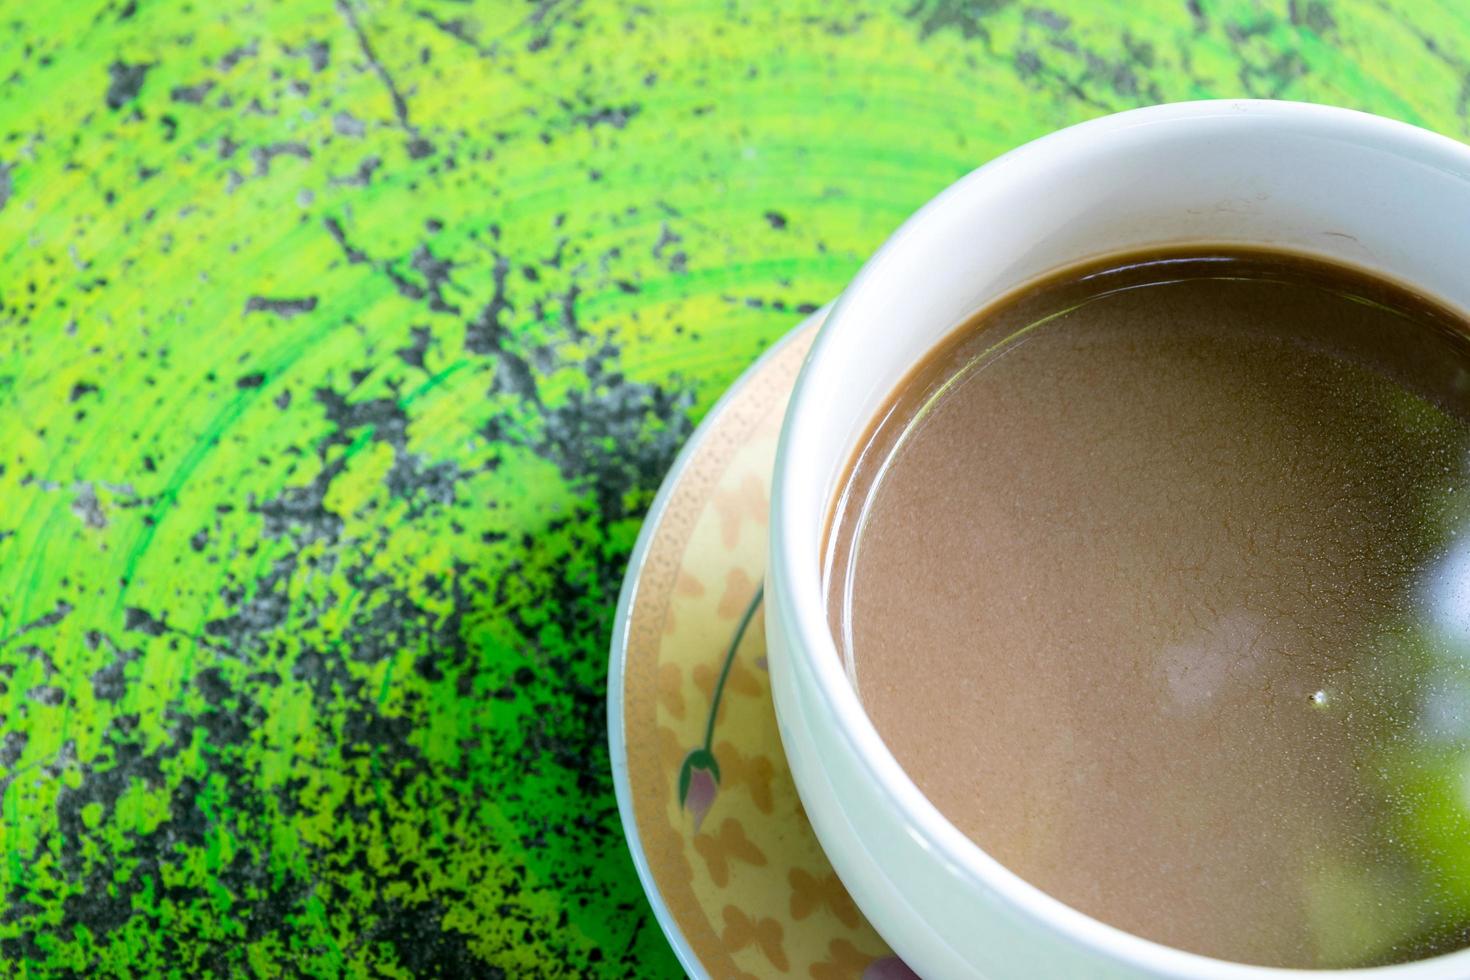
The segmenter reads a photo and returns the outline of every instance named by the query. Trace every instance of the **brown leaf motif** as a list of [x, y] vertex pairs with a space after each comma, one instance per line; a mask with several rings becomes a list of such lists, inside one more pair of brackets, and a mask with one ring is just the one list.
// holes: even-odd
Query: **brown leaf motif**
[[828, 908], [839, 921], [849, 928], [857, 928], [860, 922], [859, 912], [837, 875], [830, 872], [820, 876], [816, 876], [800, 868], [793, 868], [788, 875], [788, 881], [791, 887], [790, 912], [794, 920], [802, 921], [818, 909], [824, 907]]
[[725, 586], [716, 609], [718, 616], [725, 619], [736, 619], [744, 613], [758, 585], [757, 581], [751, 578], [742, 568], [732, 568], [727, 572]]
[[701, 581], [686, 569], [682, 569], [678, 574], [675, 583], [674, 591], [676, 595], [683, 597], [697, 598], [705, 594], [705, 587]]
[[729, 883], [731, 862], [736, 860], [755, 866], [764, 866], [768, 863], [765, 854], [749, 840], [740, 822], [733, 818], [726, 818], [719, 831], [698, 834], [694, 842], [696, 851], [704, 858], [712, 879], [717, 886], [724, 887]]
[[[726, 689], [749, 697], [762, 697], [766, 690], [761, 677], [743, 665], [738, 657], [731, 663], [726, 681]], [[707, 699], [713, 699], [713, 693], [719, 674], [719, 669], [717, 665], [701, 663], [695, 666], [691, 672], [695, 684], [704, 694]]]
[[744, 520], [751, 520], [763, 527], [768, 524], [769, 502], [765, 487], [761, 480], [751, 474], [733, 491], [718, 490], [713, 494], [712, 503], [719, 517], [722, 541], [726, 548], [733, 548], [738, 542]]
[[724, 943], [729, 950], [737, 952], [753, 944], [758, 947], [773, 967], [784, 972], [790, 967], [784, 949], [784, 936], [781, 924], [773, 918], [754, 918], [732, 905], [727, 905], [723, 911], [725, 926], [722, 936]]
[[716, 754], [721, 761], [723, 777], [726, 784], [743, 786], [749, 791], [756, 808], [768, 815], [773, 809], [772, 782], [776, 770], [769, 758], [759, 754], [743, 755], [735, 745], [729, 742], [721, 742], [716, 748]]

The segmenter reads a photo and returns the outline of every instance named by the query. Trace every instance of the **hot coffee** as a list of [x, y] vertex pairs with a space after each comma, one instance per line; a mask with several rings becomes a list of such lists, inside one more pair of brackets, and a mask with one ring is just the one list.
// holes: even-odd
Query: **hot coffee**
[[1023, 879], [1100, 920], [1165, 944], [1234, 961], [1289, 967], [1351, 966], [1411, 960], [1468, 944], [1470, 912], [1470, 325], [1427, 298], [1358, 270], [1275, 252], [1204, 247], [1124, 256], [1067, 270], [991, 304], [930, 353], [890, 398], [861, 444], [832, 515], [825, 570], [831, 626], [863, 705], [906, 772], [954, 824]]

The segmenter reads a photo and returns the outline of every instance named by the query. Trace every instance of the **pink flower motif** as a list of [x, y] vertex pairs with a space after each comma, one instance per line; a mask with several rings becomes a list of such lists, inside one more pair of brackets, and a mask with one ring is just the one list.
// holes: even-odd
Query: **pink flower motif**
[[862, 973], [861, 980], [919, 980], [918, 975], [895, 955], [877, 959], [870, 963]]
[[717, 791], [717, 784], [709, 771], [704, 769], [695, 769], [692, 773], [685, 805], [694, 816], [695, 830], [698, 831], [705, 815], [711, 807]]
[[705, 748], [697, 748], [689, 753], [682, 764], [679, 777], [679, 791], [680, 805], [691, 812], [694, 818], [695, 832], [699, 830], [705, 816], [711, 807], [717, 792], [720, 775], [719, 767], [712, 752]]

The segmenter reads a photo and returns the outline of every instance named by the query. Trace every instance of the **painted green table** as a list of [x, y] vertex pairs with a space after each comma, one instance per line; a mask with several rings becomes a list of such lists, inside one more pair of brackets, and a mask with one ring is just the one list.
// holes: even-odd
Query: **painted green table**
[[669, 975], [677, 970], [636, 883], [620, 832], [605, 752], [604, 653], [622, 567], [659, 478], [696, 419], [763, 347], [832, 295], [905, 215], [948, 182], [1002, 150], [1071, 121], [1147, 102], [1239, 94], [1345, 103], [1466, 137], [1470, 79], [1470, 15], [1456, 3], [1165, 0], [1037, 5], [992, 0], [635, 4], [593, 2], [6, 0], [0, 7], [0, 849], [0, 972], [16, 975]]

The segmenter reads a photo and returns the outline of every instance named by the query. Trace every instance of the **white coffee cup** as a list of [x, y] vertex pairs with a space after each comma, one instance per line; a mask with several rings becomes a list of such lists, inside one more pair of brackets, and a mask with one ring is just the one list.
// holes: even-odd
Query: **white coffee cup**
[[[1165, 947], [1104, 924], [1053, 899], [1003, 867], [953, 826], [921, 793], [880, 738], [852, 689], [829, 630], [820, 572], [822, 536], [844, 467], [880, 404], [922, 355], [973, 312], [1025, 282], [1082, 260], [1154, 245], [1197, 242], [1259, 245], [1334, 259], [1401, 281], [1461, 312], [1470, 312], [1470, 147], [1405, 124], [1338, 108], [1270, 101], [1214, 101], [1152, 107], [1083, 123], [1025, 145], [962, 178], [907, 221], [869, 261], [839, 300], [812, 348], [786, 415], [773, 486], [767, 618], [770, 669], [781, 736], [804, 807], [829, 858], [865, 915], [905, 961], [924, 977], [1126, 978], [1155, 977], [1256, 980], [1305, 974], [1231, 963]], [[1470, 949], [1393, 967], [1320, 973], [1399, 980], [1470, 978]]]

